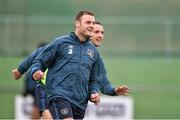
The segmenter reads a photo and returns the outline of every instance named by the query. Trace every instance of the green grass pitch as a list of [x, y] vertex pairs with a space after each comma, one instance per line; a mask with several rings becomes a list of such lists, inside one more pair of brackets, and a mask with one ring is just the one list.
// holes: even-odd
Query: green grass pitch
[[[131, 57], [127, 58], [119, 57], [104, 57], [105, 66], [106, 66], [109, 79], [113, 84], [115, 86], [122, 84], [126, 84], [130, 87], [131, 91], [130, 95], [134, 98], [134, 119], [164, 119], [166, 118], [171, 119], [176, 119], [180, 118], [180, 73], [180, 58], [153, 58]], [[0, 94], [0, 118], [15, 118], [14, 111], [14, 96], [17, 94], [22, 92], [23, 86], [23, 77], [19, 81], [13, 80], [11, 74], [11, 70], [17, 66], [21, 62], [22, 58], [0, 57], [0, 71], [1, 75]]]

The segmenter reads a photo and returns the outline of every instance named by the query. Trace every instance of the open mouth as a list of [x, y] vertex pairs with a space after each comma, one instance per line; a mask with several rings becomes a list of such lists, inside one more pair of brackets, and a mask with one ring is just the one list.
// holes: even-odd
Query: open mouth
[[102, 38], [97, 38], [96, 41], [101, 42], [102, 40]]
[[86, 29], [90, 32], [93, 32], [95, 30], [92, 28], [88, 28]]

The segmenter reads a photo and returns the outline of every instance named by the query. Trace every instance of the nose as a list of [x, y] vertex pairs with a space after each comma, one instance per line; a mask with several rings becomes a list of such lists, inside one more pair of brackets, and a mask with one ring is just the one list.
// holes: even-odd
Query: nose
[[94, 25], [92, 24], [88, 26], [90, 27], [89, 28], [93, 31], [94, 31]]
[[89, 25], [89, 26], [94, 27], [94, 22], [92, 20]]
[[102, 40], [103, 36], [103, 35], [100, 31], [99, 36]]

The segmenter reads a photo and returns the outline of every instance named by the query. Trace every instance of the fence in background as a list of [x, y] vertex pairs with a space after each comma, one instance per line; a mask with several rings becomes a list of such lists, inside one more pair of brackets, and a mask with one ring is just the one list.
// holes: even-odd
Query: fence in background
[[[101, 48], [103, 54], [128, 55], [161, 55], [170, 57], [175, 55], [179, 55], [180, 49], [180, 34], [179, 36], [180, 28], [180, 21], [179, 10], [180, 2], [176, 1], [163, 0], [139, 1], [133, 1], [129, 0], [123, 1], [115, 0], [111, 1], [107, 0], [103, 0], [104, 4], [99, 4], [103, 1], [98, 1], [94, 0], [90, 1], [73, 1], [69, 2], [65, 0], [60, 1], [56, 0], [50, 2], [47, 0], [42, 1], [30, 0], [22, 1], [24, 0], [17, 0], [16, 2], [11, 0], [0, 0], [0, 9], [1, 7], [0, 16], [0, 55], [15, 55], [20, 54], [27, 53], [31, 51], [36, 48], [37, 44], [42, 41], [50, 42], [56, 37], [63, 35], [68, 33], [74, 29], [73, 24], [74, 18], [77, 11], [84, 9], [89, 9], [93, 11], [96, 15], [97, 20], [103, 22], [105, 29], [105, 38], [103, 44]], [[38, 6], [41, 4], [41, 7]], [[103, 9], [108, 8], [110, 9]]]

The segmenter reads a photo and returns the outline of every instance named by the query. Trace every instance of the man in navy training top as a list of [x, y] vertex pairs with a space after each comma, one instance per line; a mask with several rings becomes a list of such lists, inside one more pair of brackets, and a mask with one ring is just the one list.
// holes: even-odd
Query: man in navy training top
[[[102, 57], [100, 63], [99, 71], [101, 75], [101, 76], [98, 82], [99, 87], [100, 91], [104, 94], [113, 96], [120, 95], [128, 95], [129, 91], [129, 88], [125, 85], [119, 86], [115, 88], [116, 87], [113, 87], [107, 77], [107, 73], [103, 62]], [[94, 25], [94, 33], [92, 37], [91, 38], [91, 42], [97, 47], [99, 47], [101, 44], [104, 37], [104, 29], [103, 25], [99, 22], [96, 21]], [[93, 95], [95, 96], [91, 96], [91, 102], [96, 101], [96, 102], [100, 100], [100, 95]]]
[[[29, 55], [22, 61], [18, 67], [18, 68], [12, 70], [12, 74], [14, 78], [14, 79], [18, 80], [25, 72], [25, 84], [24, 89], [25, 87], [24, 94], [25, 95], [29, 94], [33, 96], [35, 102], [33, 106], [31, 117], [33, 119], [39, 119], [42, 114], [43, 119], [50, 119], [51, 117], [50, 113], [47, 108], [46, 101], [45, 103], [46, 99], [45, 97], [42, 99], [36, 99], [40, 97], [36, 95], [38, 94], [39, 95], [42, 90], [39, 90], [40, 86], [36, 81], [32, 80], [32, 78], [29, 74], [29, 72], [27, 72], [33, 62], [33, 61], [38, 54], [42, 51], [46, 44], [47, 43], [41, 42], [38, 46], [38, 48]], [[35, 89], [39, 88], [38, 89], [38, 90]], [[44, 94], [43, 92], [42, 94]]]
[[30, 70], [32, 76], [34, 80], [38, 80], [42, 79], [44, 75], [43, 72], [48, 68], [47, 78], [46, 83], [46, 88], [47, 96], [49, 103], [49, 109], [54, 120], [55, 119], [83, 119], [87, 105], [89, 99], [90, 99], [91, 95], [98, 94], [98, 89], [97, 82], [99, 78], [99, 74], [98, 70], [100, 60], [100, 56], [98, 51], [89, 41], [89, 39], [93, 34], [95, 18], [93, 12], [85, 10], [87, 11], [80, 11], [77, 15], [75, 21], [75, 31], [67, 35], [57, 38], [43, 49], [43, 51], [37, 56], [32, 65]]

